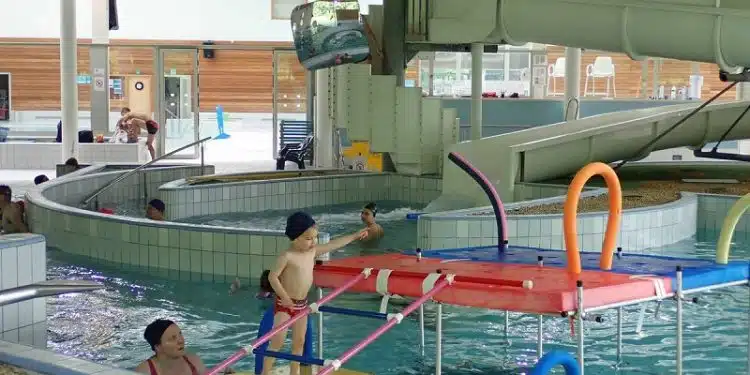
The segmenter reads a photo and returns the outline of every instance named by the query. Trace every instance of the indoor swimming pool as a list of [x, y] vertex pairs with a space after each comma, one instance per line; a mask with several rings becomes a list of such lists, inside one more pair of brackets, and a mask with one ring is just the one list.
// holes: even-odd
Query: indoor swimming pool
[[[207, 364], [215, 364], [254, 339], [265, 303], [254, 298], [254, 286], [235, 295], [228, 294], [228, 283], [216, 282], [177, 281], [144, 269], [124, 269], [119, 265], [96, 262], [50, 249], [48, 253], [48, 278], [87, 279], [100, 281], [106, 285], [106, 290], [88, 294], [68, 295], [49, 299], [48, 308], [49, 348], [58, 352], [130, 369], [152, 353], [141, 336], [143, 328], [156, 317], [171, 318], [181, 325], [190, 350], [200, 354]], [[511, 314], [509, 333], [504, 333], [503, 312], [445, 306], [444, 311], [443, 371], [447, 374], [519, 374], [518, 369], [536, 362], [536, 316]], [[741, 373], [746, 369], [747, 307], [750, 302], [747, 287], [735, 287], [700, 295], [698, 304], [685, 304], [685, 367], [695, 374]], [[674, 369], [675, 327], [675, 303], [666, 301], [662, 304], [658, 318], [654, 316], [655, 303], [649, 304], [642, 334], [633, 333], [640, 313], [638, 306], [625, 308], [623, 364], [617, 374], [664, 374]], [[347, 367], [382, 374], [431, 374], [434, 369], [434, 322], [429, 304], [427, 310], [426, 356], [423, 360], [419, 354], [419, 331], [416, 317], [410, 317], [353, 359]], [[586, 332], [587, 374], [612, 374], [616, 350], [616, 312], [612, 310], [604, 313], [605, 323], [588, 323]], [[342, 352], [378, 327], [379, 321], [339, 315], [325, 315], [326, 357]], [[712, 258], [715, 253], [715, 236], [693, 240], [653, 250], [648, 253], [674, 256]], [[567, 320], [547, 318], [545, 322], [545, 351], [559, 348], [575, 353], [575, 344]], [[351, 206], [328, 209], [328, 214], [314, 213], [325, 229], [336, 233], [358, 227]], [[331, 305], [377, 311], [379, 300], [372, 295], [344, 294]], [[282, 216], [264, 213], [253, 217], [204, 218], [210, 221], [251, 225], [280, 225]], [[750, 257], [750, 241], [733, 247], [733, 258]], [[237, 368], [251, 369], [252, 362], [244, 359]], [[393, 220], [393, 228], [414, 224]], [[388, 231], [387, 209], [383, 209], [383, 223]], [[390, 211], [394, 216], [403, 214], [397, 209]]]

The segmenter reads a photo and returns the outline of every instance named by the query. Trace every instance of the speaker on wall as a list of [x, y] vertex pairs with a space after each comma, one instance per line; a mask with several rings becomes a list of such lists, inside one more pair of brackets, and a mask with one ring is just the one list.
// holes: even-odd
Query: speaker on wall
[[108, 0], [109, 2], [109, 7], [108, 11], [109, 19], [109, 30], [119, 30], [119, 26], [117, 8], [116, 0]]
[[[203, 51], [204, 58], [208, 59], [212, 59], [215, 58], [215, 49], [205, 48]], [[202, 43], [205, 46], [211, 46], [215, 44], [213, 41], [206, 41]]]

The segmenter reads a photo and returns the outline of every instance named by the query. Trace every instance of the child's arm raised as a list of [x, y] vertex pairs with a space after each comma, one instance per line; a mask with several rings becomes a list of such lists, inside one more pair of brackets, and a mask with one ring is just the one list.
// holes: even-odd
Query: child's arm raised
[[269, 274], [268, 278], [271, 285], [274, 291], [281, 301], [282, 305], [287, 306], [292, 306], [293, 302], [284, 288], [279, 279], [280, 274], [282, 273], [286, 266], [288, 261], [286, 252], [278, 256], [277, 262], [273, 270]]
[[324, 244], [316, 246], [316, 255], [321, 255], [333, 251], [337, 250], [343, 247], [356, 240], [361, 240], [367, 237], [368, 233], [368, 229], [364, 229], [352, 234], [338, 237], [330, 240], [327, 244]]

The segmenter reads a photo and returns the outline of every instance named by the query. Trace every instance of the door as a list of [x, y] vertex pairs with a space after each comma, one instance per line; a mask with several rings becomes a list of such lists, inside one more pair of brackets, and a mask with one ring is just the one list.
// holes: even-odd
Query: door
[[275, 158], [280, 148], [281, 136], [281, 121], [288, 120], [305, 121], [308, 102], [306, 80], [306, 69], [300, 64], [295, 50], [286, 50], [278, 49], [273, 51], [272, 111], [273, 133], [273, 157]]
[[[200, 124], [198, 93], [198, 49], [159, 49], [157, 67], [159, 85], [157, 89], [158, 101], [157, 117], [160, 125], [159, 144], [162, 150], [159, 154], [164, 155], [199, 140]], [[194, 159], [198, 157], [200, 148], [197, 144], [170, 156], [174, 158], [185, 158]]]
[[153, 113], [153, 104], [152, 95], [153, 89], [151, 81], [151, 76], [129, 76], [125, 79], [127, 87], [127, 106], [134, 112], [148, 114]]

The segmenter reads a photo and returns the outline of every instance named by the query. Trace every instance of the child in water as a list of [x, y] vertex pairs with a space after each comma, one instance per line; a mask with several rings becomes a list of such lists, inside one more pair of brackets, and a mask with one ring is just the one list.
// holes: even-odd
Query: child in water
[[[305, 310], [308, 304], [307, 297], [313, 282], [313, 270], [317, 256], [339, 249], [354, 241], [366, 239], [369, 230], [364, 229], [356, 233], [335, 238], [326, 244], [318, 245], [317, 241], [318, 233], [314, 219], [308, 214], [303, 212], [296, 212], [287, 219], [285, 234], [291, 241], [290, 248], [279, 255], [276, 265], [268, 274], [268, 283], [271, 288], [264, 293], [274, 292], [275, 296], [274, 309], [274, 328]], [[292, 326], [292, 353], [296, 355], [302, 355], [307, 325], [307, 315], [297, 321]], [[286, 338], [287, 331], [283, 330], [271, 339], [268, 350], [277, 351], [281, 348]], [[264, 375], [270, 374], [275, 361], [274, 357], [266, 357], [264, 361], [263, 370]], [[300, 375], [300, 365], [296, 362], [292, 362], [290, 366], [290, 375]]]

